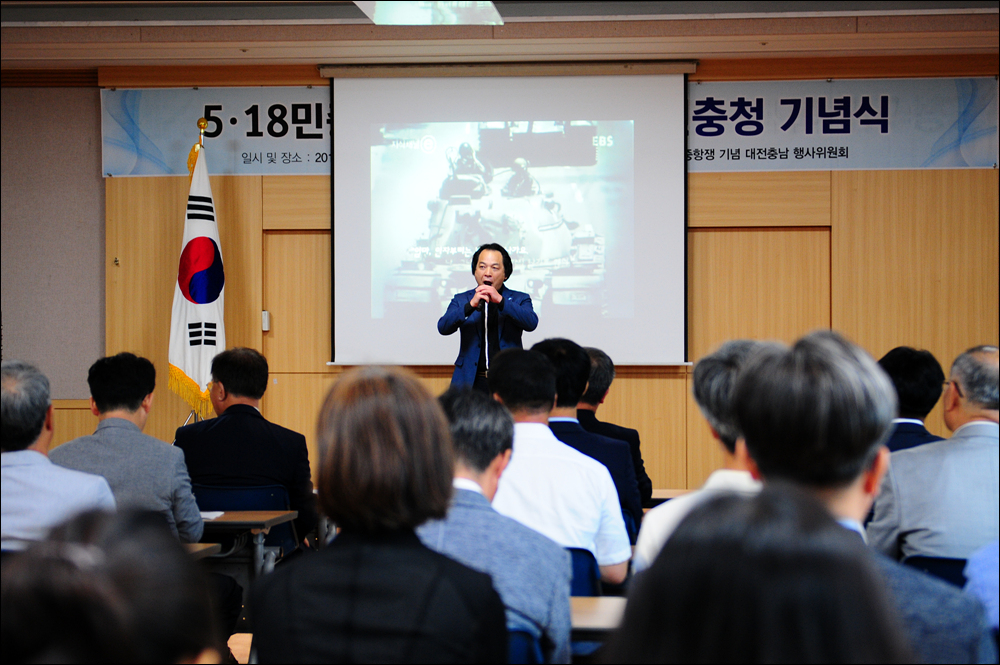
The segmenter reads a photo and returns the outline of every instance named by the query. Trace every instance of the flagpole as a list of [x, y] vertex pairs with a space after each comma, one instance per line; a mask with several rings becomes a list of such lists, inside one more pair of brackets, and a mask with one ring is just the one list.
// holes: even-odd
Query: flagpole
[[[207, 419], [211, 407], [207, 398], [212, 379], [206, 373], [207, 365], [217, 348], [225, 348], [225, 339], [223, 306], [224, 278], [215, 208], [207, 173], [207, 168], [200, 154], [204, 149], [204, 137], [208, 124], [206, 118], [199, 118], [196, 123], [199, 130], [199, 137], [189, 153], [187, 163], [190, 174], [190, 189], [185, 216], [184, 237], [172, 309], [170, 343], [168, 352], [170, 375], [169, 387], [193, 407], [183, 425]], [[192, 284], [192, 247], [203, 253], [209, 247], [209, 256], [214, 252], [215, 258], [207, 270], [209, 291], [189, 292]], [[213, 304], [218, 308], [215, 312], [204, 306]]]

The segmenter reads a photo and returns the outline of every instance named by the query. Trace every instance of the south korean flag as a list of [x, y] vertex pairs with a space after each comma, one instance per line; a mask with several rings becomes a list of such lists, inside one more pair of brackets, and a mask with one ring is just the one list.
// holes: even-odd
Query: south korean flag
[[169, 388], [181, 396], [203, 418], [211, 414], [208, 386], [211, 381], [211, 363], [215, 355], [226, 348], [224, 325], [224, 296], [225, 276], [215, 210], [203, 146], [196, 146], [196, 156], [187, 203], [183, 239], [172, 309], [169, 350]]

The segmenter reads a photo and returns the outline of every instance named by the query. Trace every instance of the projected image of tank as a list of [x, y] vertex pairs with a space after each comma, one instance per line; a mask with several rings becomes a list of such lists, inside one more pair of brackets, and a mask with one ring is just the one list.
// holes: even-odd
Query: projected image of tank
[[[607, 193], [617, 188], [614, 170], [600, 169], [597, 122], [485, 122], [473, 124], [473, 131], [443, 146], [446, 134], [438, 127], [457, 123], [434, 124], [437, 145], [434, 153], [445, 170], [443, 179], [427, 194], [422, 227], [385, 280], [382, 294], [386, 317], [408, 314], [414, 309], [434, 308], [439, 317], [455, 293], [471, 288], [470, 262], [476, 248], [485, 243], [498, 242], [510, 252], [516, 269], [506, 284], [514, 289], [529, 292], [539, 315], [565, 308], [572, 316], [603, 317], [607, 308], [605, 233], [631, 211], [631, 181], [627, 209]], [[404, 140], [405, 132], [396, 129], [381, 132], [390, 141]]]

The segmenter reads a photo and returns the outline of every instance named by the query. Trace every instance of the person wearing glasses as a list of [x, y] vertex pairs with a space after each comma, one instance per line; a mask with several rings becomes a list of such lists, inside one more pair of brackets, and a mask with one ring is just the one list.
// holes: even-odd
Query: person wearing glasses
[[971, 348], [958, 356], [952, 365], [942, 398], [945, 424], [952, 433], [952, 438], [892, 453], [890, 467], [875, 503], [874, 517], [867, 529], [869, 545], [899, 560], [912, 556], [923, 556], [965, 559], [978, 549], [997, 538], [1000, 509], [1000, 443], [1000, 413], [998, 403], [998, 376], [1000, 361], [997, 347], [984, 345]]

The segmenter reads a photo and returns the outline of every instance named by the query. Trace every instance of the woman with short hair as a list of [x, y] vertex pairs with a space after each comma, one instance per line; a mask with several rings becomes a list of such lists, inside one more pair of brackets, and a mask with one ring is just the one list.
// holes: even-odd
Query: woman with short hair
[[325, 549], [294, 562], [257, 581], [250, 607], [258, 662], [506, 662], [505, 609], [489, 578], [423, 546], [413, 530], [427, 519], [444, 517], [451, 497], [454, 463], [448, 424], [438, 403], [412, 373], [396, 368], [366, 367], [346, 372], [330, 391], [321, 410], [317, 436], [320, 455], [319, 504], [341, 532]]

